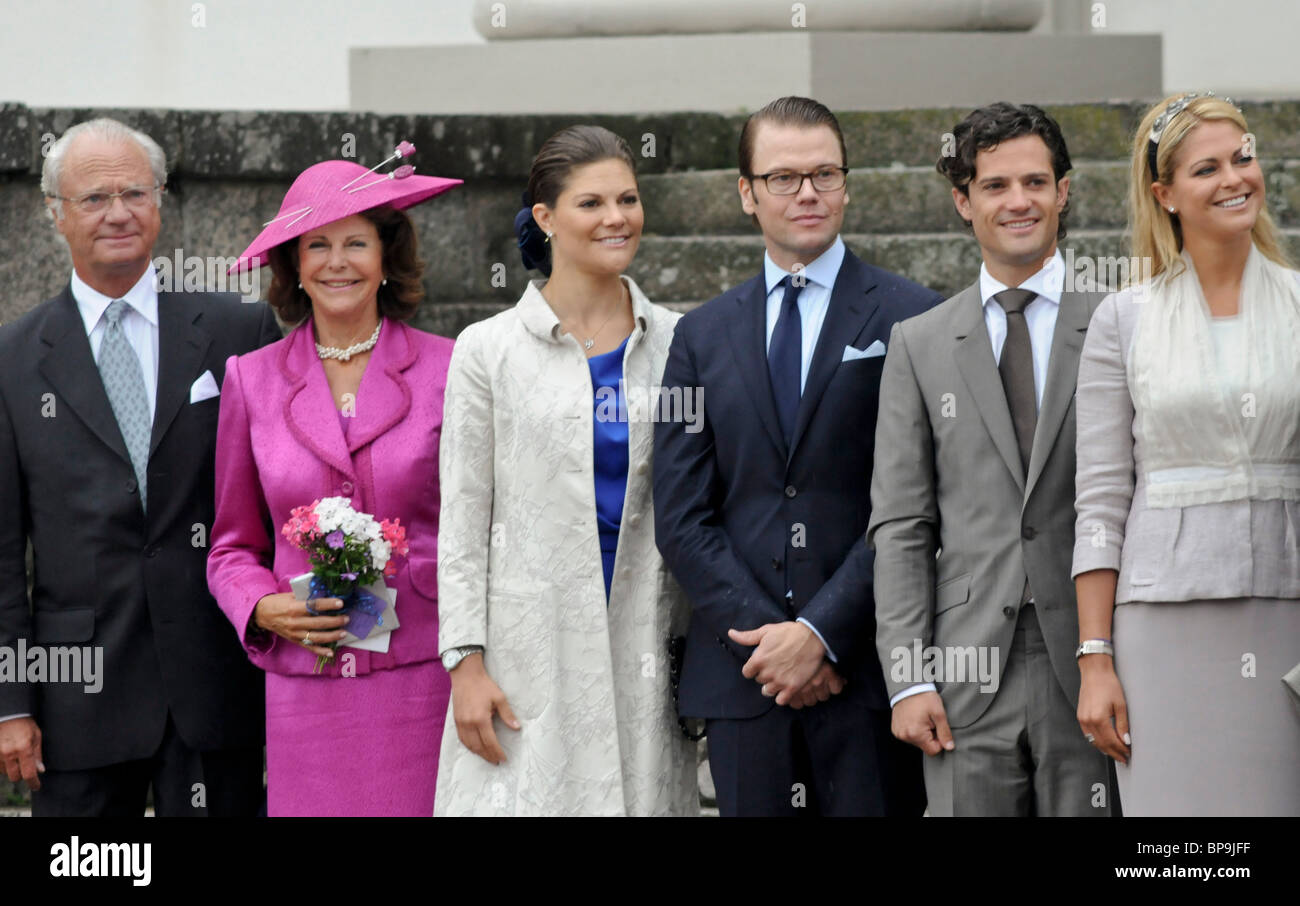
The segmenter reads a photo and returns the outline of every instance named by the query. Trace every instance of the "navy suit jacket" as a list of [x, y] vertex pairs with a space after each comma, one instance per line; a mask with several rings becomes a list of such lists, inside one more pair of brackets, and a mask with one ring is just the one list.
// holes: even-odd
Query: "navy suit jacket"
[[762, 273], [683, 316], [676, 328], [663, 379], [665, 388], [702, 388], [703, 418], [695, 425], [664, 421], [655, 425], [654, 498], [657, 544], [668, 566], [690, 597], [692, 611], [679, 690], [680, 713], [691, 718], [751, 718], [775, 706], [740, 669], [754, 649], [730, 641], [727, 629], [744, 630], [803, 617], [815, 626], [838, 658], [837, 669], [848, 681], [843, 695], [865, 709], [887, 709], [888, 702], [874, 643], [873, 552], [866, 544], [879, 387], [884, 355], [842, 361], [846, 345], [865, 350], [876, 341], [887, 344], [893, 324], [941, 303], [940, 294], [865, 262], [846, 250], [808, 373], [789, 450], [783, 439], [771, 390], [766, 353], [766, 288]]

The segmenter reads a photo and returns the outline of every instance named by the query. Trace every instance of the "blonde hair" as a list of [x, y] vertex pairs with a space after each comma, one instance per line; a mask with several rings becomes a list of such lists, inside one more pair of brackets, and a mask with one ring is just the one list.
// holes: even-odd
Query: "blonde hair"
[[[1227, 120], [1245, 132], [1249, 131], [1245, 118], [1233, 104], [1220, 98], [1209, 96], [1195, 98], [1167, 124], [1159, 142], [1156, 159], [1157, 174], [1151, 172], [1149, 161], [1149, 135], [1155, 121], [1166, 108], [1184, 95], [1171, 95], [1148, 110], [1137, 129], [1132, 149], [1129, 196], [1129, 231], [1131, 239], [1131, 254], [1137, 261], [1151, 261], [1150, 278], [1169, 271], [1172, 277], [1182, 270], [1181, 255], [1183, 239], [1180, 223], [1159, 204], [1151, 188], [1156, 181], [1169, 185], [1173, 183], [1173, 161], [1179, 147], [1188, 134], [1201, 122]], [[1252, 240], [1262, 254], [1279, 265], [1289, 268], [1293, 266], [1280, 243], [1277, 228], [1265, 204], [1252, 229]]]

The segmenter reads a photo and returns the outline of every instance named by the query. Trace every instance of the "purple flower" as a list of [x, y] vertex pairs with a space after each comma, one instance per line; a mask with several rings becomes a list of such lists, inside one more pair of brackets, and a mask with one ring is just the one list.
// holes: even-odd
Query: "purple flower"
[[345, 541], [345, 534], [340, 530], [335, 530], [327, 535], [325, 539], [329, 547], [336, 550], [344, 547]]
[[345, 580], [350, 581], [354, 581], [358, 578], [358, 574], [354, 572], [350, 572], [348, 573], [342, 573], [340, 577]]

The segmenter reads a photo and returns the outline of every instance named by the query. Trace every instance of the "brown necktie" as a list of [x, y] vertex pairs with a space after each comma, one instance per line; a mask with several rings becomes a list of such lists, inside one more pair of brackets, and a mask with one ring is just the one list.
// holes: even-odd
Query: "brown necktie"
[[992, 296], [1006, 313], [1007, 329], [999, 363], [999, 369], [1009, 410], [1017, 439], [1023, 467], [1027, 476], [1037, 418], [1033, 355], [1024, 309], [1038, 294], [1024, 289], [1008, 289]]

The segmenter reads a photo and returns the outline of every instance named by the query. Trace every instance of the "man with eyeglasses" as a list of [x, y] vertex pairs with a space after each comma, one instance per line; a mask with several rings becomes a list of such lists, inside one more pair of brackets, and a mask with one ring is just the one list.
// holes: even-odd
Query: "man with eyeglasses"
[[890, 735], [888, 701], [875, 649], [871, 551], [865, 544], [878, 391], [886, 343], [893, 324], [943, 301], [937, 293], [857, 259], [839, 237], [847, 194], [845, 147], [837, 119], [825, 106], [811, 99], [786, 96], [751, 115], [741, 133], [739, 193], [742, 207], [760, 227], [766, 249], [762, 272], [683, 317], [676, 329], [662, 384], [703, 391], [703, 424], [657, 423], [654, 461], [656, 532], [659, 549], [694, 605], [678, 687], [681, 716], [704, 719], [719, 809], [722, 815], [920, 815], [924, 806], [920, 758]]
[[[226, 360], [280, 338], [271, 309], [227, 294], [159, 292], [151, 262], [166, 177], [165, 155], [152, 138], [113, 120], [98, 119], [72, 127], [51, 148], [43, 164], [42, 186], [50, 216], [72, 255], [73, 273], [64, 291], [0, 330], [0, 532], [0, 650], [24, 662], [0, 683], [0, 762], [9, 779], [28, 783], [35, 816], [140, 816], [151, 786], [156, 815], [256, 815], [262, 803], [263, 691], [261, 673], [250, 665], [205, 585], [205, 562], [213, 512], [213, 472], [220, 385]], [[25, 552], [29, 541], [35, 563], [29, 602]]]

